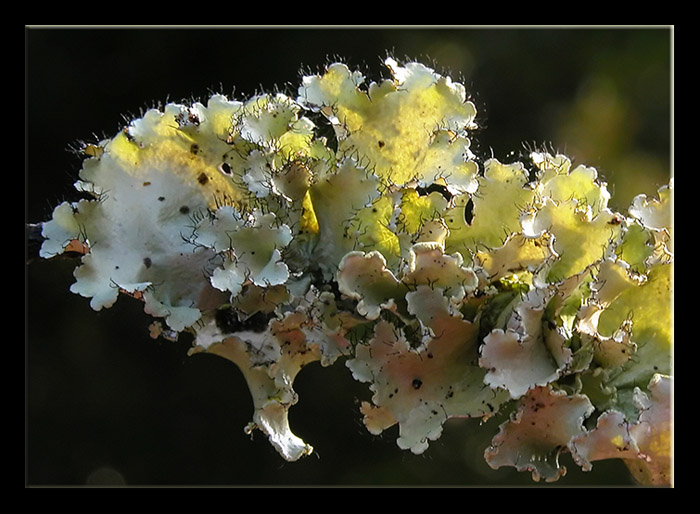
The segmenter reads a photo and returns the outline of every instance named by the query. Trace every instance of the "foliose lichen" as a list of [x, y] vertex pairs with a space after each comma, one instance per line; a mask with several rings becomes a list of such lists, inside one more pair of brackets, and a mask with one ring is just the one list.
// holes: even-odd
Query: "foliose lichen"
[[[535, 480], [555, 481], [567, 471], [557, 457], [565, 451], [586, 471], [599, 459], [621, 458], [641, 484], [670, 484], [672, 479], [672, 183], [659, 189], [657, 198], [637, 196], [625, 214], [609, 209], [610, 194], [594, 168], [573, 165], [567, 156], [533, 151], [527, 163], [480, 162], [470, 150], [470, 133], [476, 126], [476, 111], [463, 86], [419, 63], [400, 64], [388, 58], [389, 79], [365, 84], [365, 77], [341, 63], [330, 64], [322, 74], [303, 77], [296, 97], [265, 93], [241, 102], [215, 94], [206, 102], [152, 109], [111, 138], [84, 146], [85, 159], [76, 188], [92, 198], [58, 205], [43, 228], [42, 258], [78, 249], [82, 255], [71, 291], [89, 298], [93, 310], [111, 307], [122, 293], [137, 297], [158, 321], [151, 329], [152, 335], [194, 333], [193, 354], [207, 351], [235, 362], [247, 380], [256, 410], [246, 430], [262, 430], [285, 460], [293, 461], [312, 452], [312, 446], [292, 433], [287, 414], [298, 399], [292, 383], [304, 365], [318, 360], [324, 367], [343, 360], [354, 378], [369, 385], [372, 396], [360, 406], [367, 430], [376, 435], [397, 424], [399, 446], [419, 454], [440, 436], [445, 420], [456, 417], [492, 418], [500, 409], [512, 408], [512, 416], [498, 427], [484, 457], [491, 467], [511, 466], [531, 472]], [[318, 123], [328, 123], [333, 129], [332, 141], [316, 135]]]

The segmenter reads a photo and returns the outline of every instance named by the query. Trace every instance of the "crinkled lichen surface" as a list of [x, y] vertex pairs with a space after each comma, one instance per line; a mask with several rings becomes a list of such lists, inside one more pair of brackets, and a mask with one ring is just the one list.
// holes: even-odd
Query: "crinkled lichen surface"
[[[531, 473], [535, 480], [555, 481], [567, 471], [558, 458], [565, 451], [586, 471], [599, 459], [621, 458], [643, 484], [671, 484], [672, 312], [672, 183], [659, 189], [657, 197], [638, 196], [625, 213], [612, 212], [606, 187], [594, 168], [573, 164], [567, 156], [535, 151], [522, 162], [479, 161], [470, 150], [470, 133], [475, 127], [476, 111], [463, 86], [418, 63], [401, 64], [387, 58], [388, 79], [372, 83], [340, 62], [329, 66], [321, 74], [304, 77], [295, 96], [265, 93], [241, 102], [215, 94], [204, 103], [172, 104], [148, 111], [112, 138], [85, 146], [86, 159], [75, 187], [90, 198], [59, 205], [43, 227], [42, 257], [49, 258], [70, 250], [82, 253], [71, 290], [88, 298], [94, 310], [111, 307], [122, 293], [137, 297], [155, 319], [151, 334], [175, 337], [185, 330], [195, 335], [191, 353], [210, 352], [235, 362], [247, 380], [256, 410], [246, 430], [262, 430], [285, 460], [293, 461], [312, 452], [312, 446], [295, 435], [287, 414], [298, 399], [292, 383], [304, 365], [317, 360], [325, 367], [340, 361], [371, 393], [360, 408], [367, 430], [376, 435], [397, 424], [399, 447], [419, 454], [441, 435], [443, 424], [452, 417], [490, 418], [499, 412], [510, 414], [500, 426], [482, 425], [494, 435], [484, 455], [491, 467], [511, 466]], [[332, 136], [317, 136], [319, 124], [332, 126]]]

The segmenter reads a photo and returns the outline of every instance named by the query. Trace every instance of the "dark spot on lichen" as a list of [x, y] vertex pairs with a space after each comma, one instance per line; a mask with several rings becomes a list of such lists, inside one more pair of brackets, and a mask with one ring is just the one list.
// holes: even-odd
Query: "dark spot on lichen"
[[619, 225], [622, 223], [623, 219], [619, 214], [615, 214], [611, 220], [609, 221], [608, 222], [609, 225]]
[[197, 180], [200, 185], [205, 185], [209, 180], [208, 176], [203, 172], [198, 176]]
[[453, 195], [449, 191], [446, 186], [439, 184], [433, 183], [426, 187], [417, 187], [416, 190], [420, 196], [427, 196], [433, 192], [437, 192], [443, 196], [447, 201], [451, 200]]
[[472, 199], [470, 198], [466, 205], [465, 206], [464, 215], [464, 219], [467, 225], [471, 225], [473, 218], [473, 210], [474, 204]]
[[152, 185], [151, 184], [151, 182], [150, 181], [147, 181], [143, 182], [143, 185], [144, 187]]
[[182, 214], [188, 214], [190, 210], [188, 206], [184, 205], [181, 208], [180, 206], [179, 212]]
[[412, 387], [417, 390], [422, 386], [422, 381], [418, 378], [414, 378], [412, 382]]
[[158, 196], [158, 201], [162, 201], [161, 202], [165, 200], [165, 197], [164, 196], [160, 196], [159, 198]]
[[219, 170], [226, 175], [231, 175], [232, 173], [231, 166], [226, 162], [222, 162], [219, 166]]
[[378, 143], [379, 148], [383, 148], [385, 146], [385, 142], [381, 140], [379, 140]]
[[149, 257], [145, 257], [143, 260], [143, 262], [146, 268], [150, 268], [152, 264], [152, 262], [150, 258]]
[[198, 145], [195, 143], [193, 143], [190, 148], [190, 152], [195, 155], [198, 153], [199, 149]]

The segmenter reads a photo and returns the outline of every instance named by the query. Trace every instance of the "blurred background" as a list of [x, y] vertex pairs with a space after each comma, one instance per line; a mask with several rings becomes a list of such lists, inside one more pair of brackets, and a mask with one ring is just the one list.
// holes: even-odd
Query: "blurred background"
[[[72, 187], [82, 163], [70, 150], [81, 142], [111, 137], [141, 111], [164, 102], [206, 98], [215, 91], [241, 100], [261, 91], [279, 90], [295, 96], [300, 77], [338, 59], [364, 72], [370, 81], [389, 76], [381, 62], [388, 53], [400, 60], [418, 60], [463, 83], [477, 106], [481, 128], [474, 136], [473, 149], [481, 158], [495, 157], [507, 163], [534, 147], [564, 152], [576, 163], [595, 167], [613, 194], [611, 208], [625, 212], [635, 194], [653, 195], [672, 175], [672, 30], [668, 28], [390, 28], [143, 28], [78, 29], [29, 27], [26, 31], [26, 222], [49, 220], [54, 205], [78, 198]], [[176, 343], [149, 338], [147, 327], [151, 320], [139, 302], [123, 296], [112, 309], [94, 313], [85, 299], [69, 293], [74, 262], [29, 260], [26, 269], [26, 421], [25, 439], [27, 485], [462, 485], [532, 485], [531, 476], [508, 468], [493, 470], [483, 460], [483, 451], [497, 430], [497, 419], [480, 428], [478, 420], [449, 420], [441, 438], [419, 457], [396, 447], [396, 427], [376, 438], [363, 427], [358, 403], [371, 397], [367, 385], [356, 383], [341, 362], [326, 369], [315, 363], [303, 369], [294, 384], [301, 400], [289, 411], [293, 430], [316, 448], [314, 455], [295, 463], [284, 463], [260, 432], [248, 437], [242, 430], [252, 417], [252, 404], [242, 375], [233, 364], [212, 355], [185, 356], [191, 341], [185, 337]], [[595, 462], [592, 472], [582, 473], [568, 455], [561, 456], [569, 473], [554, 486], [633, 484], [620, 461]]]

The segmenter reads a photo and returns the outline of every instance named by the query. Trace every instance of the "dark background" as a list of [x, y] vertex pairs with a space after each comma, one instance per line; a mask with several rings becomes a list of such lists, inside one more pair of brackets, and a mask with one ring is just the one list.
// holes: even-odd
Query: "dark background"
[[[159, 102], [204, 99], [218, 91], [240, 100], [259, 92], [278, 89], [295, 97], [301, 74], [320, 71], [326, 63], [341, 59], [374, 80], [388, 76], [381, 63], [386, 54], [420, 60], [464, 83], [478, 108], [482, 129], [475, 135], [474, 148], [483, 159], [492, 156], [508, 162], [529, 146], [565, 152], [577, 163], [596, 167], [613, 192], [612, 208], [624, 211], [637, 193], [652, 194], [671, 177], [671, 137], [672, 31], [668, 28], [297, 28], [75, 29], [31, 27], [26, 30], [26, 222], [46, 221], [57, 203], [77, 198], [72, 187], [82, 163], [70, 150], [82, 142], [111, 137], [135, 115]], [[251, 440], [242, 430], [252, 417], [252, 404], [242, 375], [233, 364], [212, 355], [185, 356], [191, 340], [184, 337], [176, 343], [148, 338], [150, 320], [138, 302], [123, 296], [111, 310], [92, 312], [86, 299], [69, 293], [74, 262], [40, 260], [29, 256], [26, 271], [26, 410], [25, 425], [26, 483], [31, 486], [101, 484], [172, 485], [531, 485], [530, 475], [507, 468], [492, 471], [483, 460], [483, 451], [498, 428], [494, 422], [479, 428], [479, 420], [449, 420], [441, 437], [420, 457], [397, 448], [395, 427], [376, 438], [363, 427], [357, 402], [371, 398], [367, 385], [355, 382], [341, 361], [328, 369], [312, 363], [300, 373], [294, 385], [301, 401], [289, 411], [293, 430], [317, 449], [314, 455], [295, 463], [284, 463], [259, 431]], [[621, 461], [595, 462], [593, 472], [583, 473], [566, 454], [561, 459], [569, 471], [556, 485], [632, 485]]]

